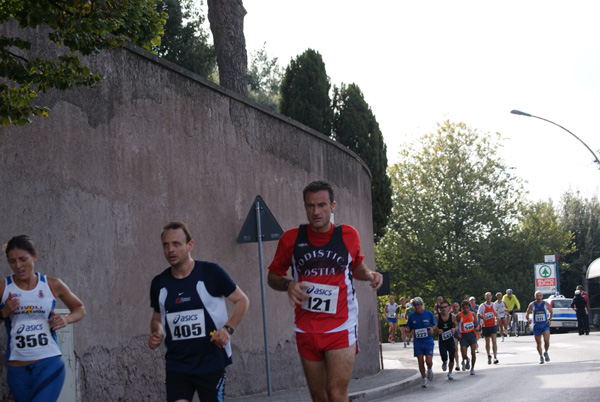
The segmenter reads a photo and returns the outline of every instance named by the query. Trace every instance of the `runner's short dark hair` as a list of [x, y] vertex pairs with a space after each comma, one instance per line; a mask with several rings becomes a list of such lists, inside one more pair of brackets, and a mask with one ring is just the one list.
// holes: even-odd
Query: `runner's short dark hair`
[[333, 203], [334, 199], [334, 191], [331, 185], [324, 181], [313, 181], [306, 186], [303, 190], [303, 197], [304, 201], [307, 192], [316, 193], [320, 191], [325, 190], [329, 193], [330, 202]]
[[165, 231], [170, 230], [182, 229], [185, 234], [186, 238], [186, 243], [189, 243], [192, 239], [191, 233], [189, 229], [185, 223], [178, 221], [173, 221], [168, 223], [163, 227], [163, 231], [161, 234], [161, 240], [163, 236]]

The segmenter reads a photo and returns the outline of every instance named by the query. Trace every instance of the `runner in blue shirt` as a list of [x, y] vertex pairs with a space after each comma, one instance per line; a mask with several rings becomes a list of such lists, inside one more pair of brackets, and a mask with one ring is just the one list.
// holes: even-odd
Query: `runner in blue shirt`
[[[537, 347], [540, 357], [540, 364], [544, 364], [544, 360], [549, 363], [550, 359], [548, 353], [550, 342], [550, 321], [553, 315], [552, 307], [547, 302], [543, 300], [543, 295], [541, 291], [535, 291], [535, 301], [531, 302], [526, 313], [526, 319], [529, 324], [531, 324], [530, 314], [533, 314], [533, 328], [532, 332], [535, 338]], [[544, 340], [544, 352], [542, 355], [542, 336]]]
[[[434, 345], [433, 337], [434, 327], [437, 323], [432, 312], [424, 309], [424, 304], [421, 297], [414, 297], [412, 305], [416, 311], [408, 316], [407, 328], [410, 330], [414, 340], [414, 356], [418, 358], [419, 369], [423, 380], [422, 387], [427, 388], [430, 382], [433, 378], [432, 368], [433, 364], [432, 360]], [[426, 375], [425, 366], [425, 361], [428, 367]]]

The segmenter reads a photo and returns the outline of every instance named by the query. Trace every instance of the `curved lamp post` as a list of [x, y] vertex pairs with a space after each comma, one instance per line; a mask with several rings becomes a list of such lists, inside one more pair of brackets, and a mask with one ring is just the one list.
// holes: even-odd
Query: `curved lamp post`
[[557, 126], [568, 132], [570, 134], [583, 144], [592, 154], [593, 155], [598, 166], [600, 169], [600, 160], [596, 154], [594, 152], [586, 143], [573, 133], [562, 126], [549, 120], [536, 116], [517, 110], [512, 110], [511, 113], [513, 114], [520, 115], [528, 117], [533, 117], [548, 122]]

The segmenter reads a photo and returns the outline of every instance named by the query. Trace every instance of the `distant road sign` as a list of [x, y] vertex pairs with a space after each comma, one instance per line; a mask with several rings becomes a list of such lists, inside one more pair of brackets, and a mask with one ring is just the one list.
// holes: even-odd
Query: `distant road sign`
[[556, 267], [556, 263], [540, 263], [534, 265], [535, 275], [535, 290], [540, 291], [545, 294], [554, 294], [557, 290]]
[[260, 218], [260, 224], [262, 237], [262, 241], [274, 241], [279, 239], [283, 233], [283, 231], [264, 201], [260, 196], [257, 196], [252, 204], [249, 212], [237, 238], [237, 243], [245, 243], [258, 242], [257, 219], [257, 215], [256, 206], [258, 202], [259, 208], [258, 214]]

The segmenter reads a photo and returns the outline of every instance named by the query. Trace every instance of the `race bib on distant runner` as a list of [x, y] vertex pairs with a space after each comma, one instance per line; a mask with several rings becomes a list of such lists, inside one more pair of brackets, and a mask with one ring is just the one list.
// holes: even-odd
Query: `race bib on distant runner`
[[306, 291], [309, 296], [308, 300], [303, 300], [302, 304], [302, 308], [307, 311], [330, 314], [334, 314], [337, 312], [337, 308], [339, 291], [339, 287], [321, 284], [306, 282], [301, 282], [309, 287]]
[[535, 313], [535, 322], [546, 322], [546, 315], [544, 311], [540, 311]]
[[189, 339], [200, 338], [206, 336], [205, 329], [204, 309], [198, 309], [196, 310], [191, 310], [175, 313], [170, 313], [166, 315], [166, 319], [171, 335], [172, 340], [176, 341]]
[[464, 332], [469, 331], [474, 329], [474, 323], [472, 322], [468, 322], [470, 323], [464, 323]]
[[494, 318], [494, 314], [491, 312], [489, 312], [484, 314], [484, 320], [489, 320], [493, 318]]
[[445, 341], [453, 337], [452, 332], [451, 330], [447, 330], [441, 334], [442, 340]]
[[428, 332], [428, 328], [422, 328], [418, 329], [415, 329], [415, 338], [421, 339], [419, 338], [424, 338], [428, 337], [429, 333]]

